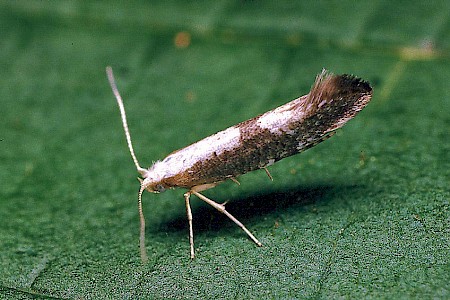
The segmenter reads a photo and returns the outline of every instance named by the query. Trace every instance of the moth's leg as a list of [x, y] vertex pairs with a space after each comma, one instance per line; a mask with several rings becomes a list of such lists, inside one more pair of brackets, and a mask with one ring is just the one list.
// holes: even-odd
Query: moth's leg
[[268, 169], [266, 168], [268, 167], [264, 167], [264, 169], [270, 180], [273, 181], [273, 178], [270, 173]]
[[238, 185], [240, 185], [240, 183], [236, 178], [232, 177], [230, 177], [230, 181], [231, 180]]
[[190, 197], [191, 193], [190, 192], [186, 192], [184, 195], [186, 207], [187, 216], [189, 225], [189, 233], [190, 251], [190, 255], [191, 259], [194, 259], [195, 255], [194, 250], [193, 228], [193, 224], [192, 219], [193, 221], [192, 213], [190, 205]]
[[247, 234], [258, 246], [262, 246], [262, 245], [250, 231], [239, 221], [227, 211], [226, 210], [224, 205], [217, 203], [194, 190], [192, 189], [190, 192], [198, 197], [215, 208], [219, 211], [224, 214], [229, 218], [243, 230], [247, 233]]

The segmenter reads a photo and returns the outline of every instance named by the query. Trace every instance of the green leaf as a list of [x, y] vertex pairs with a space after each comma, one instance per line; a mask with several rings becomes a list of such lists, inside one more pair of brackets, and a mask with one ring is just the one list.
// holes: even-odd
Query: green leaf
[[[247, 299], [336, 298], [450, 298], [450, 218], [449, 205], [450, 159], [450, 68], [449, 1], [385, 1], [365, 2], [343, 1], [199, 1], [189, 4], [182, 1], [49, 2], [45, 1], [1, 1], [0, 6], [0, 108], [0, 298], [14, 299], [229, 298]], [[105, 66], [112, 65], [124, 100], [136, 153], [142, 165], [148, 166], [175, 150], [307, 93], [316, 75], [324, 68], [338, 74], [350, 73], [372, 82], [375, 97], [365, 110], [329, 140], [300, 155], [285, 159], [269, 169], [275, 181], [271, 182], [262, 170], [239, 177], [241, 186], [226, 182], [204, 194], [219, 202], [229, 201], [226, 208], [248, 227], [265, 246], [257, 248], [235, 224], [193, 196], [192, 200], [197, 259], [189, 260], [188, 229], [182, 189], [159, 194], [143, 194], [149, 264], [141, 265], [138, 245], [137, 174], [127, 149], [119, 114], [105, 75]]]

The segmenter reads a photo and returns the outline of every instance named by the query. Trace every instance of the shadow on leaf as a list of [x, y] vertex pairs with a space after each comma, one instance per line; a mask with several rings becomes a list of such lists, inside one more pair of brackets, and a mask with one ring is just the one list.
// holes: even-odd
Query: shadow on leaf
[[[352, 190], [359, 187], [353, 186], [341, 186], [319, 185], [313, 186], [258, 194], [244, 198], [230, 199], [226, 204], [226, 209], [246, 226], [249, 223], [257, 221], [260, 217], [289, 209], [300, 208], [328, 198], [333, 194], [341, 190]], [[195, 233], [200, 233], [204, 231], [219, 231], [225, 227], [236, 226], [233, 222], [216, 210], [204, 203], [203, 206], [193, 209], [193, 224]], [[183, 231], [183, 235], [187, 229], [188, 225], [187, 217], [180, 217], [161, 225], [160, 229], [169, 232], [176, 232]], [[202, 201], [192, 195], [191, 201]]]

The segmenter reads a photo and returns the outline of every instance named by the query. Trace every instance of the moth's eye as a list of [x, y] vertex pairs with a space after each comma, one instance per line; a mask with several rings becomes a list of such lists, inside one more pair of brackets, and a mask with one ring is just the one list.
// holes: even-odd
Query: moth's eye
[[165, 191], [166, 190], [164, 186], [161, 184], [157, 184], [155, 187], [155, 191], [159, 193], [161, 193]]

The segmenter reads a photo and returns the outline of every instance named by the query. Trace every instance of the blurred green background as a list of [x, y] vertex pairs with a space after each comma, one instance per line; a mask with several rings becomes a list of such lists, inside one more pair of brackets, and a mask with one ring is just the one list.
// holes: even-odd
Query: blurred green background
[[[276, 1], [30, 1], [0, 1], [0, 298], [14, 299], [43, 298], [101, 299], [184, 298], [235, 298], [240, 299], [285, 298], [450, 298], [449, 130], [450, 126], [450, 1]], [[228, 201], [227, 208], [265, 244], [259, 249], [231, 221], [197, 199], [192, 198], [197, 259], [189, 261], [188, 227], [181, 189], [157, 195], [144, 194], [149, 264], [140, 264], [138, 244], [137, 174], [126, 146], [118, 110], [105, 75], [105, 66], [112, 65], [125, 103], [136, 153], [143, 167], [179, 148], [307, 93], [316, 75], [324, 67], [335, 73], [351, 73], [370, 81], [375, 91], [372, 103], [333, 138], [300, 155], [283, 160], [270, 168], [273, 182], [261, 170], [240, 177], [241, 186], [227, 182], [204, 194], [220, 202]]]

